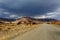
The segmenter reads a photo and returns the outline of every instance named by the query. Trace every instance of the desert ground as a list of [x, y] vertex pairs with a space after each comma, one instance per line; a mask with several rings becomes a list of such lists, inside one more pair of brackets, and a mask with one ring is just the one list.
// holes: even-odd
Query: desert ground
[[18, 24], [20, 25], [14, 24], [9, 24], [11, 23], [7, 24], [0, 24], [0, 40], [11, 40], [15, 38], [16, 37], [18, 37], [18, 35], [23, 35], [23, 34], [32, 30], [38, 27], [39, 24], [32, 25], [28, 24], [30, 25], [24, 24]]
[[24, 34], [20, 36], [21, 35], [17, 34], [18, 36], [17, 37], [15, 36], [10, 40], [60, 40], [60, 26], [56, 25], [48, 24], [43, 23], [45, 24], [40, 24], [39, 27], [33, 30], [29, 31]]
[[[39, 24], [31, 25], [27, 25], [23, 24], [15, 26], [17, 25], [14, 26], [14, 25], [7, 26], [9, 27], [4, 28], [4, 30], [0, 30], [0, 40], [60, 40], [60, 25], [49, 24], [43, 23], [44, 24]], [[10, 26], [11, 26], [11, 27], [10, 28]]]

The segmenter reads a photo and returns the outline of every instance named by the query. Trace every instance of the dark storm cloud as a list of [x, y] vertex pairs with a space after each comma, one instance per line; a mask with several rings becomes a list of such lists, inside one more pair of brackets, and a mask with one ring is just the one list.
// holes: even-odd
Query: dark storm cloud
[[32, 16], [41, 15], [45, 14], [49, 12], [53, 12], [57, 7], [58, 6], [58, 2], [55, 1], [57, 0], [0, 0], [0, 8], [5, 9], [5, 11], [10, 12], [11, 15], [12, 13], [20, 16]]

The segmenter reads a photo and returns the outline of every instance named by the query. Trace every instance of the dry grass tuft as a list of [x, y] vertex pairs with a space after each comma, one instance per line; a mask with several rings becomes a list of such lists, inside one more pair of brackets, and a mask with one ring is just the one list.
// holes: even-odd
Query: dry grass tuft
[[20, 34], [20, 35], [28, 31], [32, 30], [38, 26], [40, 24], [32, 23], [29, 24], [27, 23], [20, 24], [18, 25], [14, 23], [15, 24], [11, 23], [5, 23], [3, 24], [4, 23], [0, 24], [0, 40], [4, 39], [5, 40], [7, 38], [9, 38], [15, 35]]

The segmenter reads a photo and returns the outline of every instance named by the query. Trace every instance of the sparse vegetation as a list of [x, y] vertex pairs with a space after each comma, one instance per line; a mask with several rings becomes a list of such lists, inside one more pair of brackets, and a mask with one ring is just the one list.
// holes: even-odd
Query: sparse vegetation
[[[26, 22], [22, 23], [20, 22], [18, 23], [1, 23], [0, 26], [0, 40], [2, 40], [2, 39], [4, 35], [5, 39], [7, 36], [7, 38], [13, 36], [11, 35], [15, 35], [17, 33], [23, 34], [24, 33], [37, 27], [37, 25], [40, 25], [35, 23], [30, 22]], [[33, 24], [34, 24], [34, 25], [33, 26]], [[2, 35], [3, 35], [3, 36], [2, 36]]]
[[[1, 37], [5, 36], [3, 37], [9, 37], [18, 33], [21, 34], [22, 34], [35, 28], [39, 26], [37, 25], [39, 25], [46, 22], [35, 20], [26, 18], [22, 18], [19, 20], [17, 20], [13, 22], [5, 22], [7, 23], [4, 22], [0, 22], [0, 37]], [[60, 22], [58, 21], [50, 21], [45, 23], [47, 23], [47, 24], [51, 24], [60, 25]], [[2, 35], [3, 35], [4, 36], [2, 36]]]
[[60, 21], [49, 21], [51, 22], [47, 22], [47, 24], [51, 24], [60, 25]]

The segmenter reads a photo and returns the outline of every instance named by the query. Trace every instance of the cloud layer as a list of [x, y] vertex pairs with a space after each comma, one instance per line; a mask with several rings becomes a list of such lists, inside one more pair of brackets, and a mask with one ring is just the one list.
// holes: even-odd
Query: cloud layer
[[22, 16], [35, 16], [46, 15], [48, 13], [53, 12], [58, 8], [60, 3], [59, 0], [0, 0], [0, 17], [7, 17], [8, 19], [8, 17], [12, 18], [16, 18]]
[[60, 8], [57, 9], [57, 10], [53, 12], [47, 13], [44, 15], [37, 16], [34, 18], [51, 18], [60, 20]]

